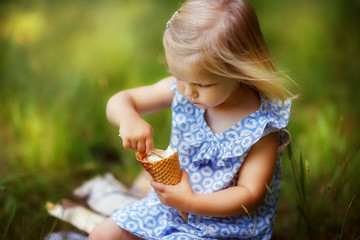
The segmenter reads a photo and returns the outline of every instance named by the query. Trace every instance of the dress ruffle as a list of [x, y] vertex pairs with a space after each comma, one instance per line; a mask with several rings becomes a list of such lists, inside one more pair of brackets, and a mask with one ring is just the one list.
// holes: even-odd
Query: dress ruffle
[[[172, 143], [183, 142], [178, 147], [179, 152], [185, 155], [193, 155], [192, 160], [193, 164], [197, 165], [210, 162], [215, 166], [225, 166], [227, 159], [241, 156], [245, 154], [250, 150], [251, 146], [257, 142], [260, 138], [272, 132], [279, 131], [279, 152], [286, 146], [290, 139], [290, 136], [285, 128], [289, 120], [290, 113], [291, 101], [288, 100], [283, 103], [280, 101], [271, 101], [261, 95], [261, 106], [258, 110], [246, 117], [229, 129], [220, 133], [213, 133], [206, 123], [204, 116], [205, 109], [200, 109], [191, 104], [188, 100], [176, 92], [175, 101], [181, 101], [183, 107], [174, 109], [176, 116], [183, 116], [184, 120], [184, 126], [189, 126], [194, 129], [193, 134], [191, 132], [185, 135], [177, 134], [176, 131], [173, 132]], [[177, 119], [177, 125], [174, 129], [182, 127], [181, 119]], [[174, 105], [179, 105], [175, 102]]]

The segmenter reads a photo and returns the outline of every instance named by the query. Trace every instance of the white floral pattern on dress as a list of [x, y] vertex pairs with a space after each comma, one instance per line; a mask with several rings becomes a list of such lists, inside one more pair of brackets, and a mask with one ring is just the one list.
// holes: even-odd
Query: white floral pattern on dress
[[290, 134], [285, 128], [289, 120], [291, 101], [286, 101], [285, 103], [270, 101], [261, 96], [261, 107], [256, 111], [243, 119], [225, 132], [215, 133], [209, 128], [204, 118], [205, 110], [196, 107], [178, 92], [174, 83], [171, 88], [175, 93], [172, 105], [172, 131], [170, 145], [178, 150], [181, 167], [186, 169], [189, 174], [191, 184], [195, 192], [201, 194], [215, 192], [236, 185], [237, 175], [242, 163], [250, 149], [260, 138], [272, 132], [279, 131], [279, 142], [277, 162], [274, 174], [268, 191], [261, 205], [254, 211], [250, 213], [232, 217], [211, 217], [199, 216], [189, 213], [188, 222], [184, 221], [176, 210], [161, 204], [155, 192], [151, 191], [147, 197], [129, 206], [119, 210], [112, 215], [117, 225], [145, 239], [218, 239], [222, 238], [229, 239], [270, 239], [275, 216], [281, 177], [281, 158], [282, 152], [290, 140]]

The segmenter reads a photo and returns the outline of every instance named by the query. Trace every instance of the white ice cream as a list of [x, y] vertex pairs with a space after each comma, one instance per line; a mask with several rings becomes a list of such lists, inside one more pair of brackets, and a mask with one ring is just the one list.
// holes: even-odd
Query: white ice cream
[[[173, 149], [169, 146], [165, 151], [157, 149], [152, 152], [151, 153], [147, 158], [148, 161], [153, 163], [169, 157], [177, 151], [177, 149]], [[155, 151], [155, 155], [154, 153]], [[161, 156], [158, 156], [159, 155]]]

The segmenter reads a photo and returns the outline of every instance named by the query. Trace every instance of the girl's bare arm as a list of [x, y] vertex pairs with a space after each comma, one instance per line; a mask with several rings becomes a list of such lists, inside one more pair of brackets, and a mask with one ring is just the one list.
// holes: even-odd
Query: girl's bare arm
[[180, 183], [174, 186], [168, 186], [151, 181], [154, 188], [163, 204], [168, 205], [180, 211], [189, 212], [198, 215], [206, 216], [225, 217], [238, 215], [255, 210], [261, 203], [266, 193], [267, 189], [266, 185], [270, 184], [276, 163], [277, 149], [277, 133], [271, 133], [261, 139], [252, 147], [239, 171], [239, 178], [236, 186], [225, 189], [214, 193], [206, 194], [196, 194], [192, 189], [189, 182], [189, 178], [186, 172], [183, 172], [183, 176]]
[[141, 115], [155, 112], [170, 106], [173, 98], [174, 94], [170, 89], [171, 85], [175, 79], [172, 77], [168, 77], [154, 84], [137, 88], [125, 90], [117, 93], [110, 98], [107, 104], [106, 111], [107, 118], [112, 125], [119, 128], [119, 132], [122, 139], [124, 147], [139, 151], [141, 152], [146, 151], [147, 153], [151, 151], [153, 147], [153, 142], [152, 135], [153, 129], [148, 123], [141, 118]]

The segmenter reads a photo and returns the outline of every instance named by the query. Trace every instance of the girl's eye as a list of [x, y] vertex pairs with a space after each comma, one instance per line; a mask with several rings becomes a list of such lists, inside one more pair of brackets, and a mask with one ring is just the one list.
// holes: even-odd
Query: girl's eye
[[198, 86], [202, 88], [207, 88], [212, 86], [215, 84], [199, 84]]

